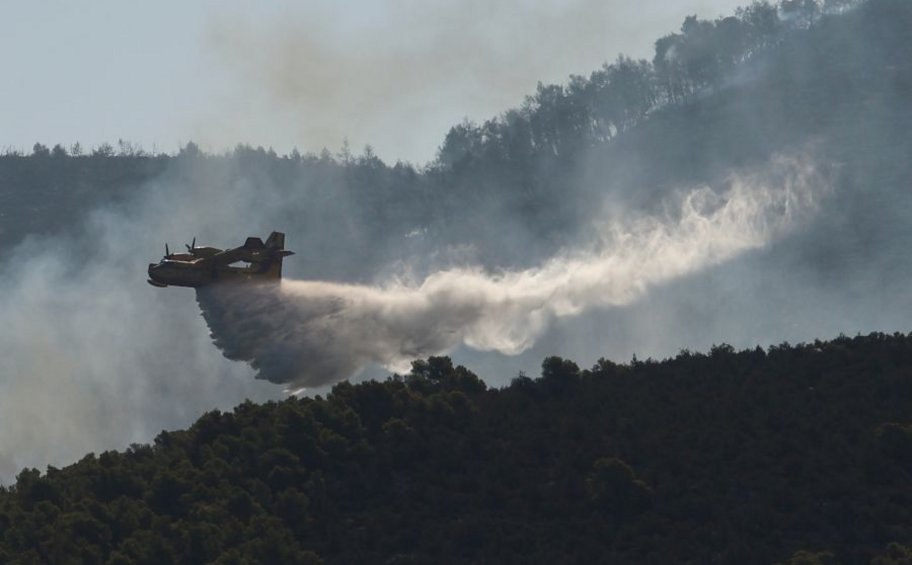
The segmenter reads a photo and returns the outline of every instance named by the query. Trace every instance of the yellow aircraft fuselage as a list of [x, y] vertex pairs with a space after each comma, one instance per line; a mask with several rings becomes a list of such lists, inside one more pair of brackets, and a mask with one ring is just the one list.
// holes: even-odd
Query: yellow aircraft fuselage
[[[279, 280], [281, 276], [283, 258], [294, 253], [284, 249], [284, 234], [280, 232], [272, 232], [265, 244], [258, 238], [250, 236], [242, 247], [225, 250], [209, 247], [196, 247], [195, 243], [187, 246], [188, 253], [171, 254], [167, 251], [160, 263], [150, 263], [148, 268], [149, 284], [157, 287], [180, 286], [196, 288], [220, 281], [260, 281]], [[241, 262], [247, 265], [241, 266], [232, 265]]]

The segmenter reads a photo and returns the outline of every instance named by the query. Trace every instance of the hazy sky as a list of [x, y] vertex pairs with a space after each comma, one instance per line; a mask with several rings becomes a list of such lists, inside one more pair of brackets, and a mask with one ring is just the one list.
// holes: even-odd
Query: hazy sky
[[432, 159], [448, 128], [467, 117], [478, 122], [520, 104], [524, 95], [534, 92], [536, 82], [564, 82], [570, 73], [587, 74], [620, 53], [650, 58], [654, 39], [678, 28], [687, 13], [709, 18], [730, 14], [748, 0], [480, 0], [438, 1], [416, 0], [343, 2], [219, 1], [133, 3], [111, 0], [89, 2], [0, 0], [4, 16], [0, 22], [0, 49], [5, 55], [0, 82], [0, 147], [30, 148], [35, 142], [94, 145], [124, 139], [169, 152], [191, 139], [214, 151], [242, 143], [272, 146], [279, 152], [337, 150], [346, 137], [356, 154], [369, 143], [384, 160], [422, 163]]

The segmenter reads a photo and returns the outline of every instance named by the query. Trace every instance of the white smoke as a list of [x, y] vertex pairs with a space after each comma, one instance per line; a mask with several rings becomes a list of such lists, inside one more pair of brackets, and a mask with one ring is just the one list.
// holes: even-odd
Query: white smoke
[[253, 380], [249, 368], [225, 361], [212, 347], [189, 289], [154, 289], [145, 283], [148, 261], [159, 259], [168, 238], [199, 235], [201, 241], [229, 240], [219, 229], [236, 235], [239, 224], [260, 234], [268, 234], [267, 220], [249, 218], [252, 208], [265, 217], [278, 196], [267, 200], [244, 185], [206, 176], [195, 182], [160, 179], [137, 188], [128, 202], [100, 207], [64, 235], [28, 238], [0, 260], [0, 438], [0, 484], [9, 483], [24, 466], [66, 465], [89, 452], [126, 448], [132, 442], [149, 442], [161, 430], [188, 426], [206, 410], [231, 408], [246, 399], [263, 400], [281, 397], [280, 389]]
[[[160, 243], [183, 233], [215, 244], [285, 226], [293, 248], [296, 232], [285, 212], [295, 187], [254, 191], [248, 184], [195, 168], [190, 181], [164, 179], [145, 186], [129, 202], [97, 211], [75, 236], [30, 239], [7, 256], [0, 267], [0, 417], [0, 482], [9, 482], [23, 466], [65, 465], [86, 453], [148, 441], [162, 429], [187, 426], [206, 409], [230, 407], [247, 398], [280, 398], [281, 389], [254, 380], [248, 367], [225, 361], [211, 344], [188, 289], [154, 289], [145, 284], [145, 265], [160, 254]], [[275, 290], [222, 287], [198, 294], [211, 330], [226, 357], [248, 361], [262, 377], [297, 387], [332, 383], [355, 373], [373, 362], [400, 370], [413, 358], [444, 352], [460, 345], [514, 354], [530, 346], [555, 319], [594, 308], [635, 302], [652, 287], [774, 241], [812, 211], [826, 184], [808, 160], [776, 159], [763, 174], [735, 176], [725, 190], [696, 189], [681, 198], [661, 217], [622, 221], [606, 219], [598, 242], [585, 251], [568, 252], [534, 269], [494, 274], [471, 268], [447, 268], [417, 282], [397, 280], [373, 287], [287, 280]], [[668, 332], [666, 339], [676, 345], [684, 341], [680, 333]], [[493, 371], [475, 367], [496, 380]], [[289, 261], [288, 272], [301, 267]]]
[[283, 284], [258, 287], [226, 286], [202, 289], [197, 296], [216, 343], [230, 359], [249, 361], [262, 378], [296, 387], [320, 386], [352, 376], [372, 362], [399, 371], [417, 357], [446, 352], [463, 343], [474, 349], [516, 354], [530, 347], [555, 318], [577, 315], [590, 308], [626, 305], [643, 297], [649, 288], [719, 263], [777, 239], [813, 211], [827, 184], [810, 161], [777, 157], [765, 173], [731, 177], [724, 192], [702, 187], [683, 195], [673, 212], [623, 223], [610, 222], [601, 228], [599, 242], [586, 252], [567, 252], [534, 269], [490, 274], [476, 268], [454, 268], [434, 273], [418, 284], [398, 279], [377, 287], [284, 279]]

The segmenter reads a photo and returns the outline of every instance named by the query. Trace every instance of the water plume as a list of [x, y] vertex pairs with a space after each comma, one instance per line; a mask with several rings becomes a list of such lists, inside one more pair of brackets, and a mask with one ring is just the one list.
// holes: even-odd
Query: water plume
[[227, 358], [249, 362], [261, 378], [296, 388], [322, 386], [354, 375], [373, 362], [400, 371], [414, 358], [446, 352], [462, 344], [478, 350], [517, 354], [532, 346], [556, 318], [577, 315], [591, 308], [627, 305], [643, 297], [651, 288], [727, 260], [778, 239], [814, 211], [828, 184], [809, 159], [776, 157], [763, 172], [731, 176], [722, 190], [699, 186], [666, 204], [664, 214], [601, 225], [595, 243], [587, 249], [563, 253], [535, 268], [494, 273], [471, 267], [455, 267], [435, 272], [419, 282], [398, 279], [376, 286], [285, 279], [279, 284], [249, 286], [225, 285], [201, 289], [196, 295], [215, 342]]

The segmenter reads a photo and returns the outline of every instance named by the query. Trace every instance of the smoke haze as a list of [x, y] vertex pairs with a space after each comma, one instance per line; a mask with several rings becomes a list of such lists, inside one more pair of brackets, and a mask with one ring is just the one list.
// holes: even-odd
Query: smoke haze
[[[192, 189], [185, 180], [145, 185], [142, 195], [124, 206], [105, 206], [67, 236], [30, 238], [0, 263], [0, 319], [4, 321], [0, 334], [0, 482], [9, 482], [22, 467], [68, 464], [88, 452], [124, 447], [133, 442], [148, 442], [161, 430], [188, 425], [207, 409], [232, 407], [246, 398], [264, 400], [282, 395], [276, 387], [253, 380], [247, 368], [224, 360], [212, 346], [189, 291], [156, 292], [143, 281], [144, 265], [162, 254], [158, 246], [175, 234], [192, 234], [197, 230], [215, 240], [210, 234], [238, 221], [250, 200], [242, 195], [247, 187], [196, 179]], [[202, 218], [197, 213], [218, 195], [232, 199]]]
[[356, 16], [348, 6], [310, 3], [254, 14], [225, 10], [215, 15], [207, 36], [215, 68], [225, 71], [226, 93], [214, 96], [212, 115], [200, 121], [194, 138], [218, 147], [223, 139], [244, 139], [251, 143], [276, 144], [277, 139], [288, 141], [279, 145], [317, 152], [323, 147], [339, 148], [346, 138], [357, 149], [371, 143], [382, 159], [428, 162], [448, 129], [465, 118], [485, 119], [517, 104], [541, 82], [560, 82], [572, 73], [588, 73], [621, 51], [640, 57], [649, 55], [654, 37], [678, 26], [685, 15], [696, 13], [709, 18], [733, 11], [741, 3], [737, 0], [704, 0], [672, 3], [649, 0], [644, 2], [585, 0], [535, 2], [506, 1], [408, 2], [361, 4]]
[[[83, 225], [62, 236], [29, 238], [5, 257], [0, 275], [5, 290], [0, 297], [0, 316], [5, 322], [0, 337], [0, 414], [0, 477], [7, 482], [24, 466], [63, 465], [87, 453], [150, 440], [158, 431], [187, 425], [207, 409], [231, 407], [246, 398], [261, 400], [281, 397], [282, 388], [256, 379], [248, 366], [226, 360], [214, 346], [189, 289], [151, 289], [143, 280], [144, 265], [161, 253], [157, 246], [178, 234], [197, 235], [200, 242], [232, 242], [291, 223], [294, 187], [265, 186], [255, 191], [250, 184], [202, 166], [177, 163], [170, 172], [142, 188], [130, 202], [98, 208]], [[559, 319], [596, 307], [630, 304], [654, 287], [780, 238], [814, 210], [827, 184], [808, 160], [779, 158], [764, 172], [734, 176], [722, 185], [687, 191], [670, 203], [665, 216], [630, 216], [622, 222], [607, 219], [597, 230], [602, 238], [585, 250], [569, 250], [535, 268], [493, 273], [470, 267], [446, 267], [420, 279], [399, 278], [373, 285], [288, 280], [276, 291], [221, 287], [198, 297], [217, 344], [228, 358], [249, 362], [261, 377], [293, 387], [313, 388], [339, 381], [375, 364], [402, 370], [414, 358], [465, 347], [514, 355], [528, 348]], [[309, 250], [327, 249], [319, 239], [299, 239], [291, 232], [288, 246], [302, 252], [286, 262], [286, 276], [294, 277], [326, 268], [303, 261]], [[516, 373], [512, 364], [505, 377]]]
[[[285, 158], [249, 148], [224, 156], [188, 154], [171, 158], [11, 156], [1, 162], [0, 233], [11, 243], [19, 233], [59, 224], [63, 232], [3, 248], [0, 278], [0, 481], [9, 482], [22, 467], [68, 464], [85, 453], [150, 441], [160, 430], [187, 426], [205, 410], [282, 397], [282, 388], [254, 376], [319, 393], [321, 386], [355, 374], [384, 376], [376, 365], [402, 370], [413, 358], [447, 351], [493, 386], [505, 385], [520, 370], [534, 375], [544, 356], [561, 355], [585, 366], [600, 358], [660, 357], [725, 342], [739, 348], [870, 331], [908, 331], [912, 198], [909, 25], [912, 12], [891, 9], [811, 30], [737, 71], [748, 80], [654, 112], [636, 128], [606, 143], [567, 143], [559, 159], [554, 151], [530, 152], [527, 161], [499, 158], [489, 142], [448, 170], [422, 171], [373, 164], [369, 159]], [[229, 17], [225, 53], [242, 44], [235, 63], [258, 96], [231, 116], [259, 121], [257, 103], [285, 108], [291, 125], [366, 103], [364, 116], [391, 115], [405, 137], [426, 114], [406, 111], [415, 100], [434, 100], [433, 89], [416, 94], [421, 82], [403, 75], [403, 95], [350, 92], [331, 75], [333, 47], [323, 62], [287, 60], [288, 91], [279, 90], [282, 64], [257, 69], [259, 55], [283, 50], [260, 42], [259, 28], [234, 30]], [[195, 294], [190, 289], [153, 289], [144, 283], [146, 264], [196, 235], [198, 243], [225, 247], [282, 230], [296, 255], [285, 262], [286, 281], [278, 290], [221, 288]], [[511, 81], [509, 58], [495, 59], [505, 72], [489, 82], [491, 94]], [[379, 50], [363, 60], [397, 66], [398, 57]], [[60, 215], [45, 203], [65, 196], [69, 207]], [[275, 42], [306, 40], [278, 28]], [[546, 116], [561, 132], [561, 113]]]
[[285, 279], [281, 285], [263, 285], [254, 289], [231, 284], [197, 290], [197, 296], [215, 341], [229, 359], [249, 361], [262, 378], [296, 388], [326, 385], [353, 376], [370, 363], [378, 363], [392, 370], [404, 371], [412, 359], [449, 351], [462, 343], [474, 349], [514, 355], [530, 348], [556, 318], [577, 315], [590, 308], [626, 305], [642, 297], [651, 287], [721, 262], [776, 239], [813, 211], [828, 185], [809, 161], [778, 157], [762, 175], [730, 178], [723, 194], [704, 187], [684, 194], [677, 209], [662, 218], [651, 217], [603, 226], [596, 250], [568, 252], [534, 269], [493, 274], [470, 268], [451, 269], [433, 273], [419, 284], [397, 281], [374, 287]]

